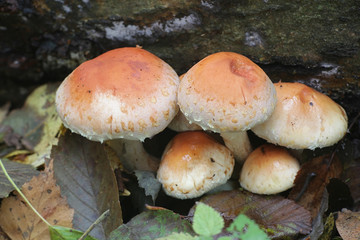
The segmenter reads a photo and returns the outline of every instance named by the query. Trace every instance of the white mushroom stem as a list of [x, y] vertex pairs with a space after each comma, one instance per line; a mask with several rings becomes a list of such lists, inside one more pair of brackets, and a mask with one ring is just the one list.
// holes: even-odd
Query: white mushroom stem
[[184, 114], [180, 111], [178, 111], [178, 112], [168, 126], [168, 128], [169, 128], [174, 131], [179, 132], [189, 131], [202, 130], [202, 128], [198, 125], [195, 123], [189, 122], [189, 121]]
[[252, 151], [251, 143], [250, 142], [246, 131], [241, 131], [237, 132], [224, 132], [220, 133], [220, 134], [223, 139], [226, 146], [227, 147], [231, 150], [234, 155], [236, 161], [240, 163], [243, 163]]
[[160, 161], [160, 160], [153, 156], [152, 156], [146, 152], [141, 141], [134, 140], [120, 139], [114, 139], [116, 140], [111, 140], [107, 142], [110, 147], [114, 149], [121, 161], [121, 162], [125, 168], [130, 171], [139, 170], [155, 172], [157, 171]]

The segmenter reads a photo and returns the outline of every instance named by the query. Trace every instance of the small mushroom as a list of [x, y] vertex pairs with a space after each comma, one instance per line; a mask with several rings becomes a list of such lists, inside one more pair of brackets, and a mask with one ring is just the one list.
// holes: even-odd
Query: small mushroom
[[[175, 71], [161, 59], [147, 51], [139, 48], [128, 47], [111, 50], [91, 60], [84, 62], [71, 73], [62, 83], [56, 92], [56, 109], [65, 126], [72, 131], [92, 140], [101, 142], [114, 139], [133, 140], [141, 141], [162, 131], [170, 122], [178, 111], [176, 100], [179, 79]], [[126, 143], [125, 152], [136, 152], [131, 149], [131, 143]], [[138, 150], [138, 144], [134, 147]]]
[[220, 133], [223, 138], [225, 143], [233, 152], [237, 160], [244, 161], [251, 151], [251, 146], [246, 131], [254, 126], [263, 122], [272, 114], [276, 104], [276, 92], [273, 84], [263, 70], [249, 59], [239, 54], [231, 52], [220, 52], [208, 56], [193, 66], [184, 76], [179, 85], [178, 96], [178, 103], [182, 112], [190, 122], [198, 124], [203, 130], [209, 130]]
[[301, 83], [290, 83], [280, 82], [275, 84], [278, 100], [274, 113], [264, 122], [256, 126], [251, 129], [255, 134], [271, 143], [294, 149], [310, 149], [321, 148], [333, 145], [337, 142], [346, 134], [347, 128], [347, 115], [343, 108], [327, 96]]
[[300, 168], [298, 161], [284, 148], [270, 144], [266, 144], [259, 147], [252, 152], [246, 160], [242, 168], [240, 175], [240, 183], [243, 188], [251, 192], [259, 194], [274, 194], [282, 192], [292, 187], [293, 187], [295, 177]]
[[194, 198], [200, 196], [214, 188], [223, 184], [229, 179], [233, 171], [234, 165], [234, 159], [230, 150], [216, 141], [211, 137], [202, 131], [193, 131], [191, 132], [183, 132], [178, 134], [170, 141], [165, 150], [157, 173], [157, 178], [161, 183], [166, 194], [173, 197], [181, 199]]

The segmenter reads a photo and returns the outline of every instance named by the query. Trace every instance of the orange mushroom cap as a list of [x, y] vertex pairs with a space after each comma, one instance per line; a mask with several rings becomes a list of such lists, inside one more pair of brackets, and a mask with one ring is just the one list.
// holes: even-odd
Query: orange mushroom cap
[[203, 129], [218, 132], [243, 131], [248, 129], [266, 120], [274, 110], [276, 102], [276, 91], [271, 81], [261, 68], [254, 63], [249, 59], [239, 54], [231, 52], [220, 52], [208, 56], [193, 66], [184, 76], [179, 86], [178, 97], [178, 103], [182, 112], [190, 121], [200, 125]]
[[164, 191], [169, 195], [180, 199], [193, 198], [200, 196], [206, 192], [226, 182], [230, 177], [232, 173], [234, 165], [234, 159], [230, 150], [225, 147], [204, 132], [200, 131], [194, 131], [192, 132], [184, 132], [177, 135], [170, 141], [165, 150], [157, 173], [158, 180], [162, 183]]
[[130, 48], [121, 48], [109, 51], [91, 60], [84, 62], [69, 75], [60, 86], [56, 94], [56, 104], [57, 110], [66, 127], [92, 140], [100, 141], [117, 138], [136, 139], [142, 140], [146, 137], [150, 137], [163, 130], [177, 113], [176, 99], [179, 80], [174, 70], [167, 63], [144, 49], [128, 47]]

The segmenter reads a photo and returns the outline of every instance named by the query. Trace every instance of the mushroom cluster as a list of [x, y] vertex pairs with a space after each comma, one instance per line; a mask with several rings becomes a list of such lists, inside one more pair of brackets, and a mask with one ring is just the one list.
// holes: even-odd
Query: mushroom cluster
[[234, 154], [237, 161], [243, 161], [251, 151], [251, 146], [246, 131], [254, 126], [263, 122], [272, 114], [276, 104], [276, 92], [272, 82], [261, 68], [243, 55], [231, 52], [219, 52], [206, 57], [193, 66], [184, 76], [180, 83], [178, 93], [178, 103], [181, 111], [189, 121], [195, 123], [205, 130], [209, 130], [220, 133], [223, 138], [226, 145]]
[[[251, 129], [258, 136], [266, 140], [270, 143], [289, 148], [298, 150], [321, 148], [333, 145], [342, 139], [346, 133], [348, 123], [346, 114], [343, 108], [325, 95], [301, 83], [290, 83], [280, 82], [274, 84], [277, 92], [277, 102], [274, 113], [264, 122]], [[298, 167], [288, 152], [266, 145], [266, 147], [262, 146], [249, 156], [242, 169], [240, 177], [240, 183], [242, 187], [256, 193], [267, 194], [278, 193], [286, 190], [292, 187]], [[267, 174], [264, 171], [265, 166], [258, 162], [260, 158], [263, 159], [261, 163], [268, 165]], [[259, 169], [256, 175], [250, 173], [255, 170], [254, 163]], [[273, 156], [278, 155], [281, 150], [283, 156], [274, 158]], [[262, 177], [267, 175], [266, 181]], [[280, 180], [279, 171], [282, 175]], [[273, 184], [276, 179], [277, 184]], [[281, 170], [275, 170], [275, 165], [276, 168]]]
[[[56, 105], [57, 111], [65, 126], [72, 131], [92, 140], [101, 142], [105, 141], [117, 152], [125, 167], [131, 170], [137, 169], [157, 172], [157, 177], [168, 195], [178, 198], [192, 198], [197, 197], [225, 182], [230, 178], [234, 168], [235, 160], [243, 166], [240, 176], [240, 184], [247, 190], [262, 194], [271, 194], [283, 191], [292, 186], [299, 165], [296, 159], [290, 155], [284, 147], [299, 149], [323, 147], [331, 145], [340, 140], [347, 131], [347, 117], [345, 111], [328, 97], [302, 84], [296, 83], [273, 83], [261, 68], [243, 55], [231, 52], [220, 52], [208, 56], [197, 63], [179, 78], [175, 71], [167, 63], [144, 49], [131, 47], [112, 50], [83, 63], [68, 76], [59, 87], [56, 94]], [[146, 153], [141, 142], [162, 131], [167, 127], [179, 132], [168, 144], [163, 154], [161, 161]], [[266, 144], [253, 151], [247, 133], [250, 129], [257, 135], [275, 145]], [[225, 146], [211, 137], [207, 132], [219, 133], [222, 138]]]

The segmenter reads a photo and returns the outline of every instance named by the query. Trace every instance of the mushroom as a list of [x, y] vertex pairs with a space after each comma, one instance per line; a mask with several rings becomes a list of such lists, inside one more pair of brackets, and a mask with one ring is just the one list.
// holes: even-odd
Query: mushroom
[[[198, 125], [194, 123], [188, 121], [188, 120], [185, 116], [181, 111], [178, 111], [178, 112], [168, 126], [168, 128], [169, 128], [174, 131], [179, 132], [189, 131], [202, 130], [202, 128]], [[182, 79], [184, 75], [184, 74], [183, 74], [179, 76], [180, 83]]]
[[265, 144], [255, 149], [250, 155], [249, 155], [244, 164], [241, 171], [239, 180], [242, 187], [251, 192], [259, 194], [274, 194], [282, 192], [292, 187], [293, 187], [296, 175], [300, 168], [298, 161], [284, 148], [279, 146], [275, 146], [271, 144]]
[[191, 132], [183, 132], [176, 135], [169, 143], [164, 151], [157, 174], [157, 178], [161, 183], [166, 194], [173, 197], [181, 199], [194, 198], [202, 195], [212, 189], [225, 183], [230, 177], [233, 171], [234, 165], [234, 159], [230, 150], [216, 141], [211, 137], [202, 131], [193, 131]]
[[251, 151], [251, 146], [246, 131], [254, 126], [263, 122], [270, 116], [274, 109], [276, 104], [276, 91], [271, 81], [262, 69], [246, 57], [236, 53], [228, 52], [220, 52], [208, 56], [193, 66], [184, 76], [179, 85], [178, 96], [178, 103], [182, 112], [189, 121], [197, 124], [205, 130], [209, 130], [220, 133], [223, 138], [225, 143], [233, 152], [237, 160], [241, 162], [245, 159]]
[[[101, 142], [113, 139], [123, 139], [126, 152], [138, 152], [131, 149], [133, 145], [137, 150], [141, 146], [139, 141], [134, 145], [125, 141], [130, 140], [142, 141], [162, 131], [170, 122], [178, 111], [176, 100], [179, 79], [175, 71], [165, 62], [151, 53], [140, 48], [127, 47], [112, 50], [83, 63], [72, 72], [62, 83], [56, 93], [56, 109], [65, 126], [72, 131], [92, 140]], [[126, 161], [131, 161], [131, 159], [122, 159]]]
[[178, 111], [178, 112], [174, 118], [170, 123], [168, 126], [168, 128], [176, 132], [192, 131], [201, 130], [203, 129], [198, 125], [194, 123], [188, 121], [188, 120], [185, 116], [181, 111]]
[[255, 134], [271, 143], [294, 149], [310, 149], [321, 148], [332, 145], [339, 141], [346, 133], [347, 129], [347, 116], [343, 108], [332, 100], [327, 96], [301, 83], [290, 83], [280, 82], [275, 84], [278, 100], [274, 113], [264, 122], [256, 126], [251, 129]]

